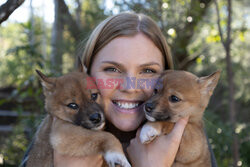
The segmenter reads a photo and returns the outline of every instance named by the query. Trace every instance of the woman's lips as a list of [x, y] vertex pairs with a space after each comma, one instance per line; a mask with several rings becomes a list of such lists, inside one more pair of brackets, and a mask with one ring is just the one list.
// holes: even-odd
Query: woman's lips
[[141, 108], [142, 110], [143, 102], [144, 101], [135, 101], [119, 100], [112, 100], [112, 102], [116, 110], [120, 111], [118, 112], [127, 113], [133, 113], [138, 112]]

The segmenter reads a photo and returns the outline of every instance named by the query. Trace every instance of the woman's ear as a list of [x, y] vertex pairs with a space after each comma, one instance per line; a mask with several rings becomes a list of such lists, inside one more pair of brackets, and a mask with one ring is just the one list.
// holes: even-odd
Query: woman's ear
[[87, 68], [83, 65], [80, 57], [78, 56], [77, 70], [78, 69], [77, 71], [79, 72], [83, 72], [87, 73]]

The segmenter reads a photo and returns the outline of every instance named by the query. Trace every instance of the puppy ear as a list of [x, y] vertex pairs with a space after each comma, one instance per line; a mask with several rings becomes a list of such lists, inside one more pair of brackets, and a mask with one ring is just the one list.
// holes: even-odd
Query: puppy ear
[[56, 80], [53, 78], [48, 77], [44, 75], [41, 71], [37, 70], [36, 71], [41, 81], [41, 83], [44, 89], [44, 93], [46, 96], [48, 92], [52, 92], [55, 87], [54, 81]]
[[78, 55], [78, 63], [77, 64], [78, 72], [83, 72], [87, 73], [87, 68], [83, 65], [80, 57]]
[[202, 94], [208, 94], [210, 96], [212, 95], [215, 88], [218, 82], [220, 75], [221, 71], [217, 71], [208, 76], [202, 77], [201, 76], [198, 80], [198, 82], [201, 86], [201, 90], [200, 90]]

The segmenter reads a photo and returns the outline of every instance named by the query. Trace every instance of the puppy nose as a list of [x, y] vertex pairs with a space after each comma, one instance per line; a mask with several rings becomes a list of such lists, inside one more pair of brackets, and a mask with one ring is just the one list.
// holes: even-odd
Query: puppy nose
[[95, 124], [99, 123], [101, 120], [101, 114], [99, 113], [95, 113], [91, 115], [90, 114], [89, 120]]
[[152, 103], [147, 103], [146, 102], [145, 107], [146, 112], [150, 112], [148, 113], [152, 112], [152, 111], [155, 107], [156, 106]]

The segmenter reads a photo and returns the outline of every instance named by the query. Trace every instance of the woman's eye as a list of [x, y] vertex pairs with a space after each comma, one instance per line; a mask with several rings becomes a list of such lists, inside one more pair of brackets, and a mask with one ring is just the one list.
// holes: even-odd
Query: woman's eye
[[78, 105], [75, 103], [70, 103], [66, 106], [68, 107], [74, 110], [75, 110], [79, 109]]
[[112, 67], [107, 67], [109, 68], [105, 68], [104, 71], [111, 72], [121, 72], [117, 69]]
[[156, 73], [156, 71], [152, 69], [144, 69], [143, 72], [146, 73]]

